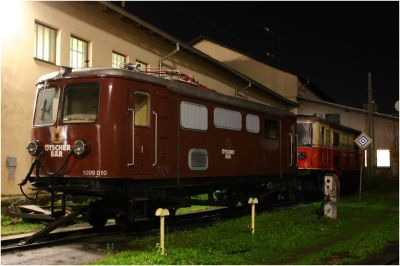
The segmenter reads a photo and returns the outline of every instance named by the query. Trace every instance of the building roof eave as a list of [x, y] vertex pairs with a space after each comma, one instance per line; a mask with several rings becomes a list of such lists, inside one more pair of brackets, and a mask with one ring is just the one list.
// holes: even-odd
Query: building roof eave
[[223, 68], [246, 82], [246, 83], [250, 83], [272, 96], [279, 102], [286, 105], [293, 107], [297, 107], [300, 105], [298, 103], [290, 100], [277, 93], [254, 80], [246, 76], [232, 68], [221, 62], [209, 56], [197, 49], [196, 49], [182, 41], [159, 29], [145, 21], [134, 15], [124, 9], [117, 6], [109, 2], [98, 1], [99, 3], [127, 18], [139, 24], [162, 37], [167, 40], [173, 43], [179, 43], [181, 48], [194, 54], [198, 56]]
[[[299, 102], [301, 101], [305, 101], [313, 103], [325, 105], [342, 109], [346, 111], [351, 111], [365, 114], [369, 113], [366, 110], [348, 106], [338, 104], [324, 101], [312, 99], [302, 98], [304, 97], [298, 97]], [[386, 114], [384, 114], [377, 112], [372, 113], [376, 116], [384, 118], [386, 118], [399, 121], [399, 117], [394, 116]]]

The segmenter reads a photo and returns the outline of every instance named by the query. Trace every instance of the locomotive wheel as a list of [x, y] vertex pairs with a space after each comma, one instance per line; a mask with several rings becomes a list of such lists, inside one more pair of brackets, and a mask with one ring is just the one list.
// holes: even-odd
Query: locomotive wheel
[[120, 214], [115, 217], [115, 221], [118, 227], [120, 227], [122, 230], [127, 231], [131, 230], [133, 227], [133, 223], [129, 222], [129, 220], [126, 214]]
[[93, 228], [97, 230], [101, 230], [105, 225], [107, 223], [108, 217], [102, 213], [98, 211], [94, 210], [95, 211], [90, 211], [89, 216], [89, 223]]
[[98, 202], [94, 202], [96, 203], [91, 204], [89, 211], [89, 215], [88, 220], [89, 224], [96, 230], [100, 230], [104, 228], [104, 227], [107, 222], [108, 218], [106, 213], [100, 207], [101, 204]]

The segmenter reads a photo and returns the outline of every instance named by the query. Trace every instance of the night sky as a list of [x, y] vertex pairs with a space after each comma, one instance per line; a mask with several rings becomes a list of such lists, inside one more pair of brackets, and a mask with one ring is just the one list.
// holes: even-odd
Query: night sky
[[321, 90], [331, 97], [337, 103], [359, 108], [367, 101], [368, 71], [372, 72], [374, 98], [381, 113], [395, 114], [394, 104], [399, 98], [399, 2], [393, 2], [137, 2], [126, 2], [125, 9], [182, 41], [189, 43], [199, 36], [206, 36], [216, 41], [246, 53], [259, 60], [297, 75], [307, 77]]

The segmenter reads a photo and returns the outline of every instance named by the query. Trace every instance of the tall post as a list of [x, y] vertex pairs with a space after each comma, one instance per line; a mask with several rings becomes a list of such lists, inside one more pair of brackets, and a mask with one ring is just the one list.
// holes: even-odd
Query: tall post
[[160, 247], [161, 255], [164, 256], [165, 254], [165, 217], [168, 216], [169, 216], [169, 210], [167, 209], [158, 208], [156, 211], [155, 215], [159, 217], [160, 217]]
[[255, 228], [256, 210], [255, 205], [258, 204], [258, 199], [256, 198], [249, 198], [248, 203], [252, 205], [251, 208], [251, 213], [252, 211], [251, 218], [251, 227], [252, 235], [256, 234], [255, 233]]
[[[372, 79], [372, 75], [370, 71], [368, 74], [368, 101], [367, 105], [368, 109], [368, 117], [367, 121], [368, 125], [368, 134], [373, 140], [374, 138], [374, 122], [373, 115], [375, 104], [373, 97]], [[375, 146], [373, 142], [368, 148], [367, 166], [368, 168], [369, 175], [374, 175], [375, 163]]]

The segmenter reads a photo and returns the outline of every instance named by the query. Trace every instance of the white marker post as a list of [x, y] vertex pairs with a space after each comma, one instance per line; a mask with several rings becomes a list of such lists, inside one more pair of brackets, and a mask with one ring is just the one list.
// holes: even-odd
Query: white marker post
[[165, 217], [170, 215], [169, 212], [169, 210], [167, 209], [158, 208], [156, 211], [155, 215], [160, 217], [160, 243], [161, 255], [164, 256], [165, 254]]
[[256, 214], [255, 209], [255, 205], [258, 204], [258, 199], [256, 198], [249, 198], [248, 203], [249, 204], [253, 205], [252, 206], [251, 224], [252, 234], [253, 236], [255, 233], [255, 220]]

